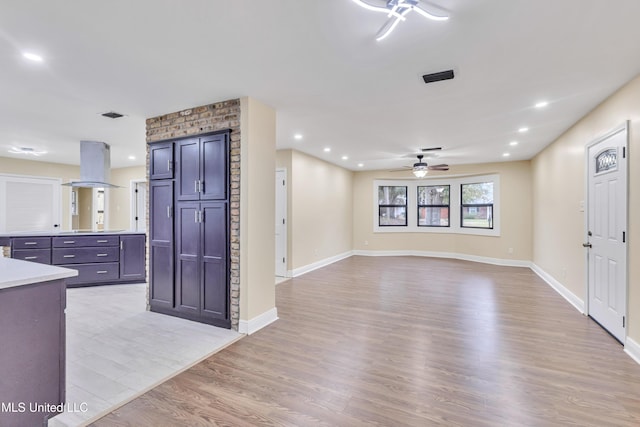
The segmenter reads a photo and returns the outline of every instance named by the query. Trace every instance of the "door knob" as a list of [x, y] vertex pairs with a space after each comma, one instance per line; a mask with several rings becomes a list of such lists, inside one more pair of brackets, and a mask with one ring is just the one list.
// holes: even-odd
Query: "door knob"
[[592, 244], [590, 243], [583, 243], [582, 246], [586, 248], [592, 248]]

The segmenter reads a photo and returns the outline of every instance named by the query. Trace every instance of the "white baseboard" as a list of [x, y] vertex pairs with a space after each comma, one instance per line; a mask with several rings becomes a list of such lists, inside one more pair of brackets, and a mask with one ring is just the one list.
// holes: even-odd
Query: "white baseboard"
[[352, 255], [369, 256], [415, 256], [439, 258], [443, 258], [463, 260], [482, 263], [502, 266], [525, 267], [530, 267], [531, 263], [525, 260], [502, 259], [486, 257], [457, 253], [422, 251], [408, 250], [386, 251], [377, 251], [355, 250]]
[[631, 338], [627, 336], [625, 340], [624, 351], [636, 362], [640, 365], [640, 344], [635, 341]]
[[584, 301], [572, 292], [565, 287], [559, 282], [554, 278], [535, 264], [531, 262], [531, 269], [543, 280], [564, 298], [570, 303], [579, 311], [584, 314], [585, 312], [585, 306]]
[[287, 274], [288, 277], [297, 277], [301, 275], [312, 271], [329, 265], [336, 262], [350, 257], [353, 255], [353, 251], [348, 251], [313, 263], [288, 271]]
[[278, 320], [277, 308], [275, 307], [257, 316], [252, 319], [248, 320], [240, 320], [238, 326], [238, 333], [250, 335], [272, 323]]

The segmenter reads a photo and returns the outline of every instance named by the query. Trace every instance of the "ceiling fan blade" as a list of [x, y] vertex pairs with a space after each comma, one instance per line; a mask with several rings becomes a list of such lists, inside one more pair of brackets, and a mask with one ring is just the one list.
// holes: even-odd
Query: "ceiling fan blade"
[[438, 170], [445, 171], [449, 170], [449, 166], [446, 164], [440, 164], [438, 165], [427, 166], [429, 170]]
[[424, 152], [435, 151], [442, 150], [442, 147], [430, 147], [428, 148], [421, 148], [421, 151]]

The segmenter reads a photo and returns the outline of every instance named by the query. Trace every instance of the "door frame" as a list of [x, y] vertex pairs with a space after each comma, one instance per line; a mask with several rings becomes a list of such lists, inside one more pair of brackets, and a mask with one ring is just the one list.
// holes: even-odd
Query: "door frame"
[[135, 216], [136, 212], [135, 208], [137, 201], [137, 197], [135, 192], [137, 184], [143, 183], [147, 183], [147, 187], [145, 199], [145, 223], [144, 227], [145, 233], [147, 230], [147, 221], [148, 211], [147, 207], [149, 204], [149, 185], [147, 179], [143, 178], [139, 179], [134, 179], [130, 180], [130, 196], [129, 200], [130, 210], [130, 225], [129, 229], [136, 232]]
[[[290, 277], [289, 269], [286, 267], [289, 265], [288, 244], [287, 245], [289, 223], [288, 218], [288, 201], [287, 197], [288, 189], [288, 176], [286, 168], [275, 168], [276, 175], [281, 171], [284, 175], [284, 179], [285, 183], [283, 187], [284, 187], [282, 203], [284, 206], [283, 214], [285, 222], [285, 227], [283, 227], [283, 251], [285, 255], [285, 269], [284, 276], [279, 277]], [[276, 191], [276, 199], [274, 203], [277, 205], [278, 200]]]
[[[625, 138], [624, 146], [625, 154], [624, 161], [626, 162], [624, 174], [625, 196], [624, 202], [625, 218], [624, 228], [626, 232], [626, 243], [624, 247], [625, 277], [624, 283], [625, 289], [625, 297], [624, 316], [626, 320], [624, 327], [624, 341], [621, 343], [624, 345], [627, 337], [629, 305], [629, 260], [628, 256], [629, 238], [629, 171], [628, 163], [629, 155], [629, 120], [614, 128], [585, 145], [584, 163], [585, 167], [585, 190], [584, 219], [584, 233], [585, 241], [588, 241], [589, 221], [589, 195], [590, 175], [589, 166], [590, 158], [589, 151], [591, 147], [621, 132], [625, 133]], [[589, 316], [590, 312], [589, 301], [590, 301], [589, 286], [589, 250], [585, 251], [585, 285], [584, 314]]]

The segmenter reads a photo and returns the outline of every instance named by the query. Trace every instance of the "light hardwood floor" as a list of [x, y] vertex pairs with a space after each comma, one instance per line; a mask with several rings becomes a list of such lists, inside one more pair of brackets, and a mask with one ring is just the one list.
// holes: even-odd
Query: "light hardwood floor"
[[619, 344], [591, 320], [581, 314], [528, 269], [492, 266], [462, 261], [413, 257], [353, 257], [277, 285], [277, 304], [280, 320], [259, 332], [241, 340], [98, 421], [94, 426], [248, 426], [252, 425], [331, 426], [383, 425], [388, 426], [544, 426], [567, 425], [592, 426], [640, 426], [640, 366], [627, 356]]

